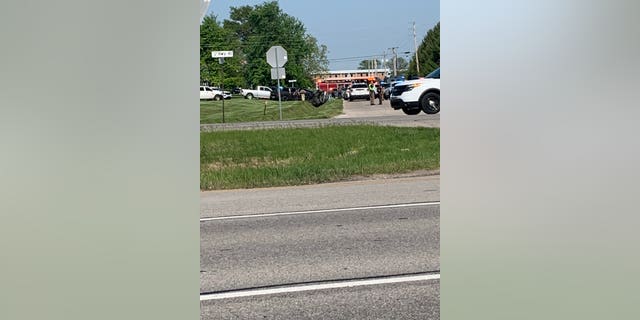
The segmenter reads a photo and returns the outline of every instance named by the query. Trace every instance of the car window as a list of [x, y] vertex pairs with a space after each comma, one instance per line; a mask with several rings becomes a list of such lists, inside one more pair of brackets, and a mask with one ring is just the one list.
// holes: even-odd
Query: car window
[[426, 76], [426, 78], [440, 79], [440, 68], [438, 68]]
[[356, 84], [352, 85], [352, 88], [367, 88], [367, 85], [365, 84]]
[[205, 91], [203, 87], [200, 87], [200, 91]]

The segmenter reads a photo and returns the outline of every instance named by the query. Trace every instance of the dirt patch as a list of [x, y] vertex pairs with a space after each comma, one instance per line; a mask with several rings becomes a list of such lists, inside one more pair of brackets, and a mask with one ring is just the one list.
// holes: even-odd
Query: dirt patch
[[407, 173], [387, 174], [378, 174], [367, 176], [353, 176], [348, 178], [342, 181], [351, 181], [374, 180], [379, 180], [399, 178], [406, 178], [428, 176], [432, 176], [441, 174], [439, 169], [437, 170], [420, 170]]
[[246, 162], [235, 162], [231, 161], [219, 162], [214, 162], [208, 163], [203, 165], [205, 169], [214, 170], [226, 169], [235, 168], [256, 168], [267, 165], [274, 166], [282, 166], [291, 164], [295, 159], [291, 158], [283, 159], [259, 158], [249, 158]]

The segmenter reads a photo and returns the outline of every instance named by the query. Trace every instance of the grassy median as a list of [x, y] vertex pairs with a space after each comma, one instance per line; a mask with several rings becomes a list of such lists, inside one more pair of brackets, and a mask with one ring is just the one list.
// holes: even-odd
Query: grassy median
[[[224, 109], [225, 123], [247, 122], [258, 121], [272, 121], [280, 119], [278, 101], [253, 99], [251, 100], [240, 97], [235, 97], [224, 102]], [[342, 113], [343, 108], [342, 99], [333, 99], [317, 108], [312, 106], [308, 101], [282, 101], [282, 120], [320, 119], [331, 118]], [[200, 123], [205, 124], [222, 123], [222, 101], [200, 101]]]
[[276, 129], [243, 131], [201, 132], [201, 151], [200, 155], [201, 169], [201, 190], [263, 187], [310, 184], [345, 180], [355, 176], [368, 176], [376, 174], [392, 174], [439, 168], [439, 128], [409, 128], [363, 125], [361, 126], [334, 126], [319, 128]]

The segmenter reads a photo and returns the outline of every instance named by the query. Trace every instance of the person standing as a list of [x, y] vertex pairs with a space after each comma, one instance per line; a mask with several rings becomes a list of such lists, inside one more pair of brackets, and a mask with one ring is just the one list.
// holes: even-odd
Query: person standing
[[384, 90], [381, 84], [379, 83], [377, 87], [378, 98], [379, 100], [379, 105], [382, 105], [382, 103], [384, 99], [384, 93], [383, 95]]
[[370, 103], [371, 105], [375, 105], [375, 91], [376, 89], [374, 85], [373, 81], [370, 81], [368, 86], [370, 98]]

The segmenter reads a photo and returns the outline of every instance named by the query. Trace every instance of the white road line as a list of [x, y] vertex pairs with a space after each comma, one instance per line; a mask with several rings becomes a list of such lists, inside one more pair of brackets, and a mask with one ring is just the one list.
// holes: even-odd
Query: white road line
[[286, 212], [272, 213], [262, 214], [253, 214], [232, 216], [228, 216], [205, 218], [201, 218], [200, 222], [219, 220], [242, 219], [248, 218], [269, 217], [278, 216], [297, 215], [301, 214], [322, 213], [332, 212], [351, 211], [367, 210], [371, 209], [392, 208], [411, 207], [440, 205], [440, 201], [436, 202], [424, 202], [420, 203], [400, 204], [389, 205], [371, 206], [358, 207], [346, 208], [330, 209], [316, 210], [302, 211]]
[[375, 285], [397, 283], [423, 281], [440, 279], [440, 273], [436, 274], [417, 275], [407, 276], [387, 277], [383, 278], [362, 280], [354, 280], [338, 282], [319, 284], [298, 286], [284, 287], [269, 289], [258, 289], [242, 290], [229, 292], [208, 294], [200, 295], [200, 301], [204, 301], [244, 297], [266, 295], [307, 291], [354, 287], [361, 286]]

